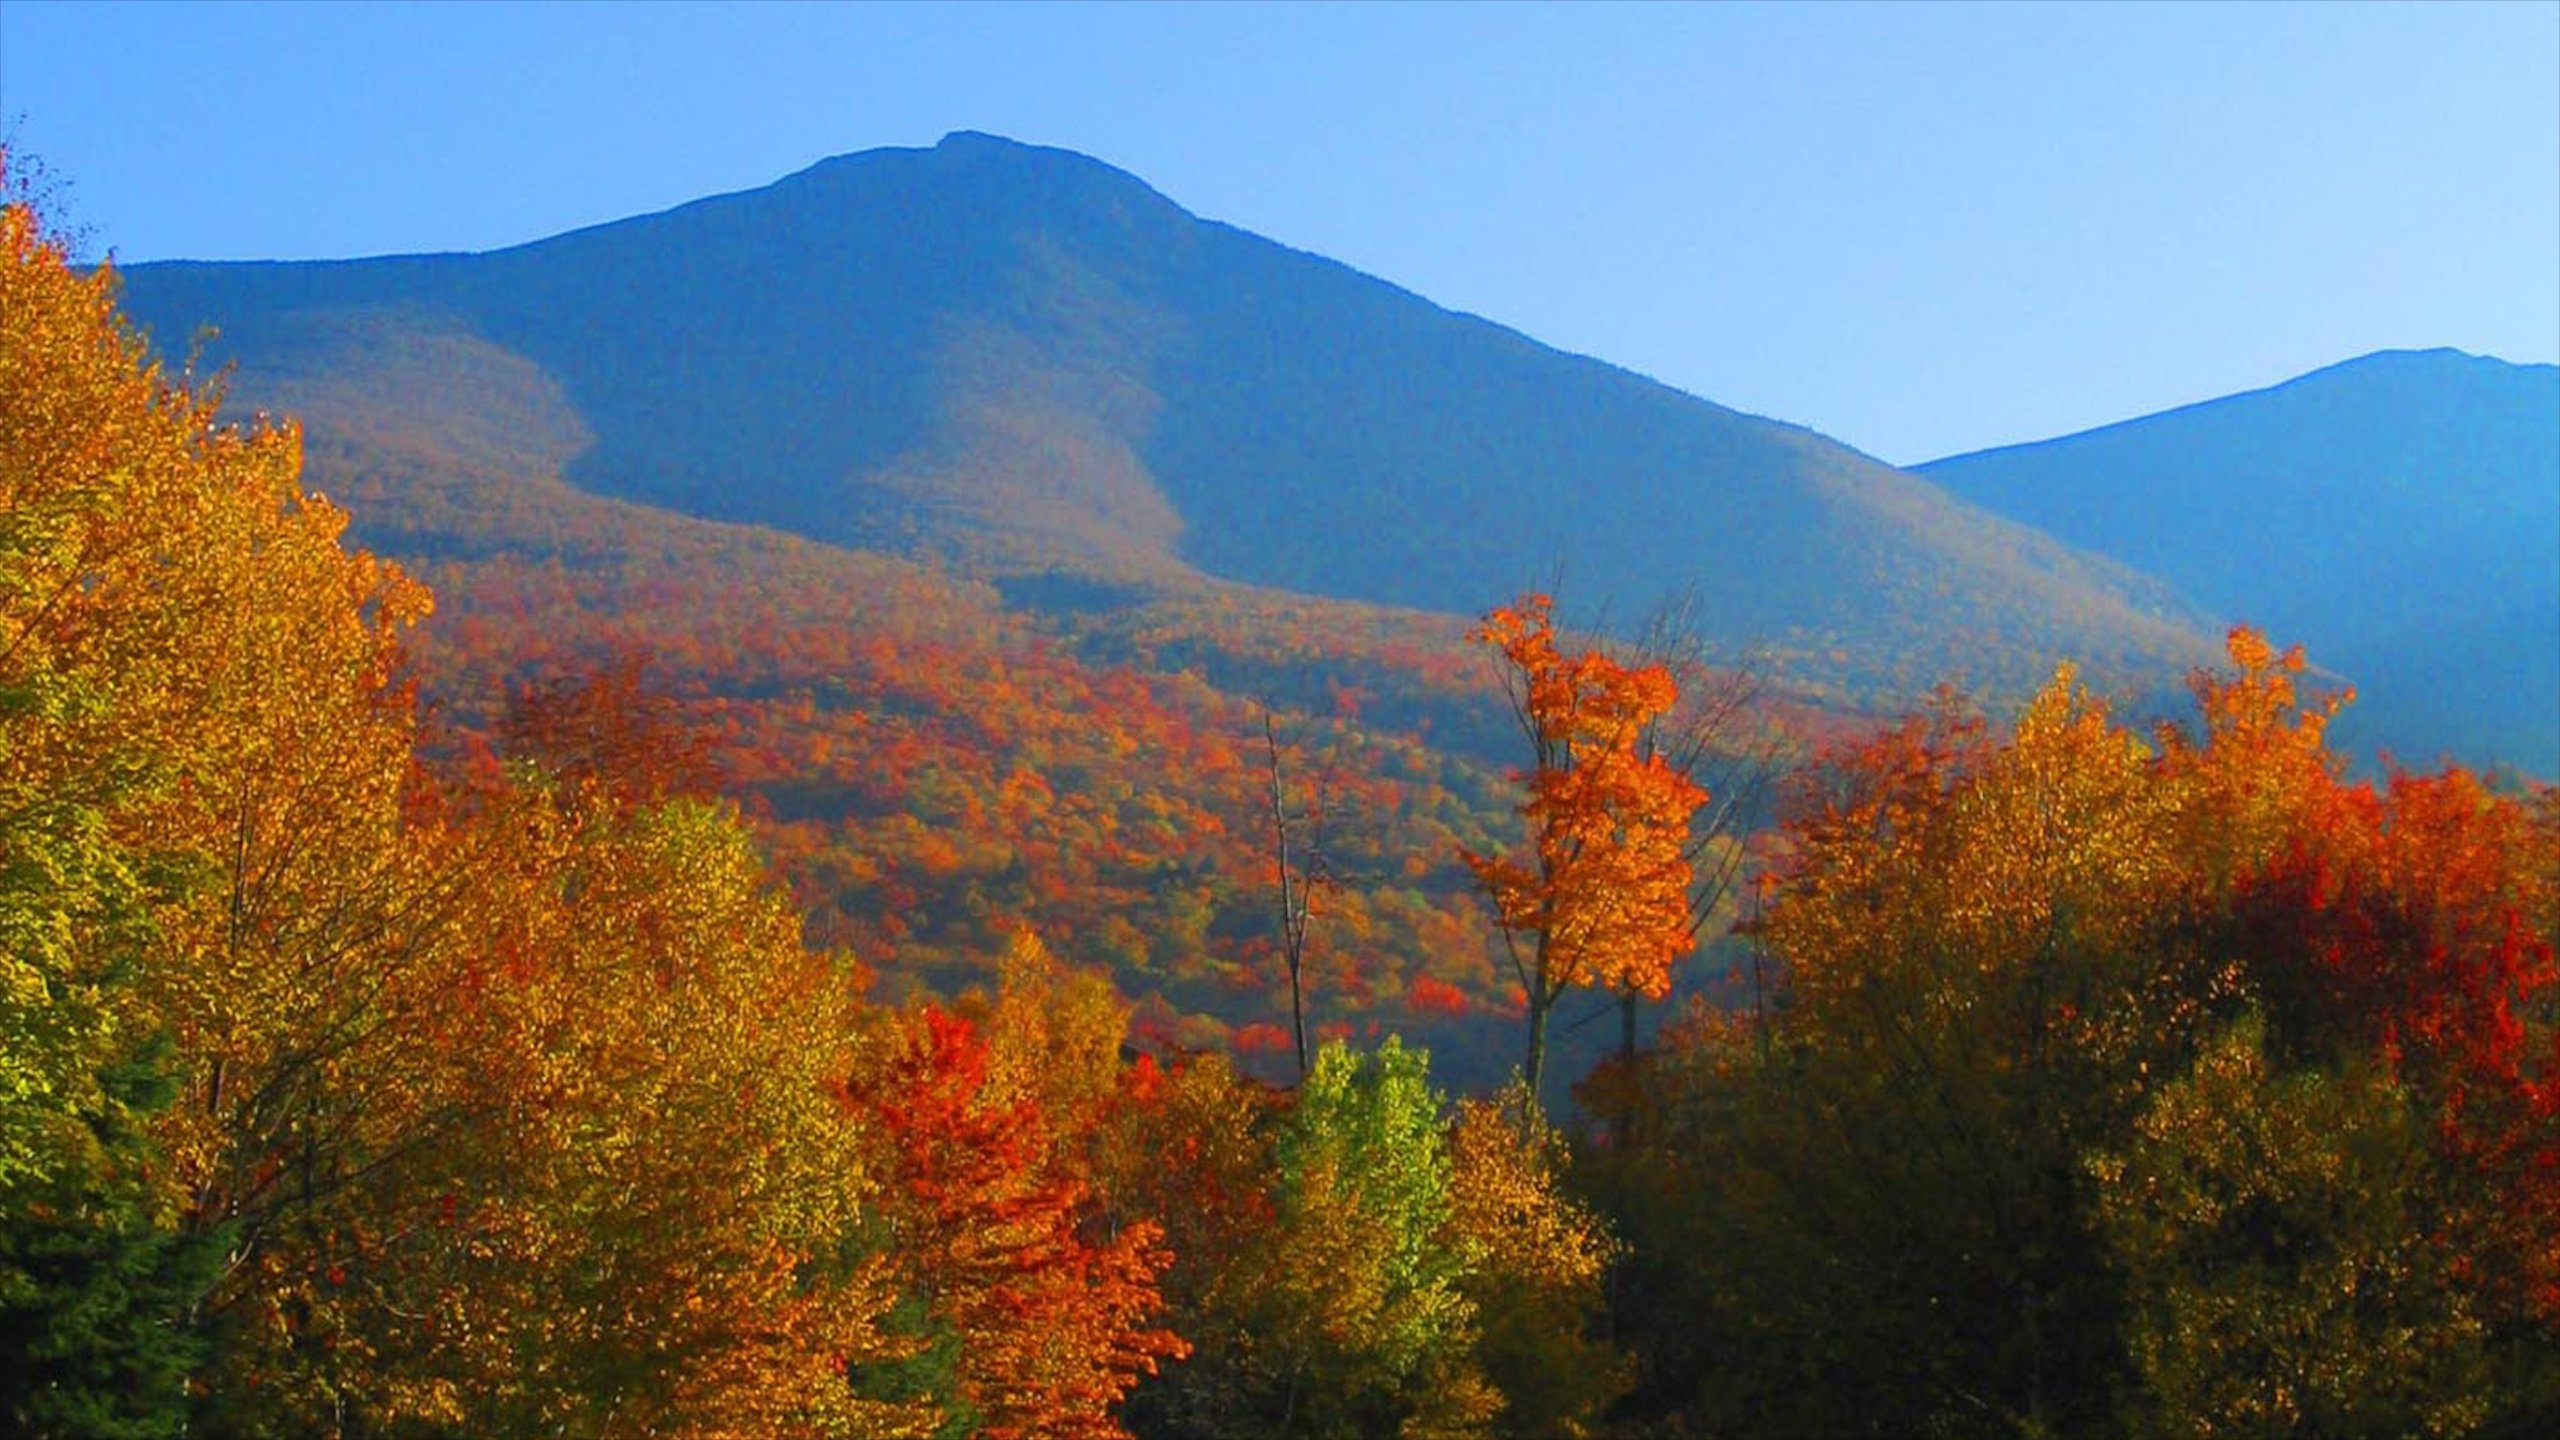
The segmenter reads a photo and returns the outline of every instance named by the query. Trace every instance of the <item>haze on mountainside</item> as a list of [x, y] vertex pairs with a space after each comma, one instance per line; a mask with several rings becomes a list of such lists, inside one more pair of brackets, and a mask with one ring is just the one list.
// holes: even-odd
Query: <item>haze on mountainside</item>
[[2508, 761], [2541, 776], [2560, 775], [2560, 366], [2519, 365], [2442, 349], [2371, 354], [2276, 385], [2052, 440], [1952, 457], [1915, 468], [1964, 498], [2159, 576], [2208, 609], [2307, 645], [2313, 658], [2357, 682], [2361, 695], [2339, 720], [2345, 748], [2387, 747], [2402, 762], [2424, 768], [2446, 752], [2468, 764]]
[[[2156, 691], [2214, 654], [2208, 618], [2147, 577], [1951, 500], [1935, 487], [1803, 428], [1744, 415], [1428, 302], [1342, 266], [1191, 215], [1129, 175], [1079, 155], [963, 132], [928, 150], [877, 150], [826, 161], [774, 185], [497, 252], [328, 263], [139, 265], [127, 274], [126, 306], [170, 348], [208, 323], [221, 331], [210, 358], [237, 364], [236, 401], [298, 415], [314, 435], [312, 480], [335, 492], [390, 453], [432, 471], [543, 479], [713, 519], [760, 522], [836, 544], [953, 556], [998, 575], [1058, 571], [1162, 587], [1206, 577], [1469, 615], [1560, 569], [1580, 607], [1629, 615], [1685, 584], [1728, 654], [1765, 641], [1785, 656], [1791, 676], [1834, 694], [1910, 699], [1945, 678], [2019, 694], [2071, 656], [2109, 683]], [[485, 535], [397, 533], [398, 517], [359, 506], [359, 527], [398, 554], [485, 542]]]

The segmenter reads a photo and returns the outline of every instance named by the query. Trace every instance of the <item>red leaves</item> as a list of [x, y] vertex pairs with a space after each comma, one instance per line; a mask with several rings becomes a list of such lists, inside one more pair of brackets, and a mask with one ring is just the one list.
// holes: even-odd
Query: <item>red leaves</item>
[[1237, 1028], [1232, 1034], [1231, 1045], [1240, 1056], [1259, 1053], [1286, 1054], [1293, 1050], [1293, 1044], [1287, 1031], [1276, 1025], [1265, 1022], [1252, 1022]]
[[719, 792], [723, 778], [713, 737], [687, 721], [678, 703], [649, 683], [651, 656], [643, 647], [623, 647], [595, 668], [561, 674], [541, 683], [512, 688], [499, 732], [511, 754], [543, 762], [572, 790], [597, 793], [614, 809], [628, 811], [676, 796], [708, 797]]
[[1427, 975], [1419, 975], [1414, 978], [1407, 990], [1407, 1001], [1416, 1014], [1460, 1016], [1466, 1013], [1468, 1006], [1466, 995], [1454, 986]]
[[990, 1093], [991, 1053], [975, 1025], [938, 1007], [927, 1007], [904, 1024], [895, 1058], [854, 1099], [855, 1112], [889, 1139], [895, 1171], [889, 1206], [898, 1262], [912, 1289], [931, 1297], [937, 1315], [961, 1335], [958, 1384], [987, 1437], [1119, 1436], [1111, 1408], [1139, 1375], [1188, 1350], [1179, 1337], [1145, 1323], [1162, 1306], [1155, 1282], [1170, 1260], [1157, 1226], [1138, 1222], [1107, 1236], [1092, 1235], [1088, 1184], [1057, 1138], [1060, 1122], [1028, 1098], [1006, 1100]]
[[2486, 1243], [2499, 1254], [2472, 1269], [2484, 1282], [2508, 1286], [2547, 1321], [2560, 1321], [2560, 1138], [2560, 1030], [2552, 1022], [2560, 984], [2552, 943], [2530, 923], [2538, 892], [2533, 860], [2548, 857], [2552, 841], [2513, 800], [2491, 794], [2468, 772], [2457, 769], [2433, 776], [2393, 775], [2382, 793], [2340, 786], [2303, 811], [2308, 822], [2278, 856], [2238, 886], [2236, 917], [2283, 1022], [2302, 1040], [2337, 1047], [2371, 1046], [2436, 1110], [2439, 1151], [2489, 1187]]

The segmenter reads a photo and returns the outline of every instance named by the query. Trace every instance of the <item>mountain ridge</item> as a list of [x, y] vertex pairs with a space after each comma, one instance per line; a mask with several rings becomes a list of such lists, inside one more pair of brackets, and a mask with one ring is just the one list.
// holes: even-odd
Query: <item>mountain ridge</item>
[[2075, 431], [1957, 452], [1902, 467], [1916, 472], [2034, 449], [2063, 440], [2104, 436], [2151, 422], [2208, 410], [2236, 402], [2274, 395], [2342, 372], [2353, 371], [2372, 363], [2443, 358], [2528, 372], [2547, 371], [2560, 375], [2560, 365], [2549, 362], [2518, 362], [2448, 346], [2390, 346], [2334, 362], [2268, 384], [2188, 402]]
[[[901, 554], [931, 553], [1000, 575], [1068, 571], [1161, 586], [1217, 579], [1447, 613], [1473, 614], [1564, 562], [1588, 611], [1626, 614], [1693, 584], [1727, 654], [1770, 643], [1816, 683], [1870, 698], [1913, 698], [1948, 677], [2016, 695], [2070, 657], [2138, 688], [2158, 689], [2213, 653], [2205, 617], [2151, 577], [1992, 516], [1799, 424], [1746, 415], [1225, 223], [1200, 219], [1130, 174], [1075, 153], [960, 131], [936, 146], [832, 156], [774, 183], [488, 252], [259, 265], [168, 263], [125, 271], [128, 309], [159, 336], [216, 323], [243, 403], [294, 409], [315, 429], [426, 453], [515, 377], [557, 395], [584, 443], [516, 456], [520, 473], [557, 472], [589, 492]], [[453, 355], [461, 368], [441, 383], [402, 352]]]
[[2445, 348], [2376, 351], [2264, 387], [2042, 441], [1949, 457], [1917, 468], [1962, 495], [2075, 543], [2096, 545], [2219, 611], [2260, 625], [2358, 683], [2362, 696], [2340, 719], [2345, 740], [2424, 765], [2445, 754], [2474, 763], [2512, 761], [2544, 775], [2560, 774], [2560, 366], [2516, 363]]

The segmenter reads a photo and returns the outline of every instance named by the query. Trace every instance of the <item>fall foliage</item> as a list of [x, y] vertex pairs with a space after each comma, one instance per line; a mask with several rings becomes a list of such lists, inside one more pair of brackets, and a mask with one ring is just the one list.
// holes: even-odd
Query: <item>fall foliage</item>
[[[1948, 696], [1903, 721], [1837, 728], [1766, 837], [1715, 831], [1718, 891], [1758, 860], [1749, 1004], [1697, 1001], [1648, 1048], [1626, 1043], [1552, 1120], [1536, 1093], [1567, 994], [1664, 996], [1699, 942], [1700, 791], [1662, 744], [1673, 674], [1560, 642], [1548, 599], [1527, 595], [1481, 624], [1532, 752], [1513, 797], [1418, 735], [1472, 724], [1455, 658], [1390, 625], [1357, 642], [1360, 685], [1245, 643], [1169, 666], [1180, 636], [1042, 630], [958, 581], [880, 564], [862, 617], [815, 580], [872, 564], [778, 543], [715, 604], [697, 567], [569, 568], [502, 554], [444, 558], [426, 583], [348, 542], [348, 513], [301, 489], [292, 427], [221, 420], [218, 391], [162, 369], [117, 318], [113, 270], [76, 270], [25, 205], [0, 214], [0, 1428], [22, 1435], [1130, 1436], [2551, 1433], [2560, 1413], [2560, 793], [2452, 772], [2351, 777], [2302, 657], [2235, 630], [2226, 670], [2196, 676], [2194, 727], [2131, 728], [2069, 668], [2013, 713]], [[1303, 683], [1289, 735], [1325, 776], [1324, 946], [1302, 946], [1313, 810], [1284, 766], [1279, 723], [1201, 676], [1214, 667]], [[1526, 1019], [1521, 1082], [1452, 1099], [1415, 1031]], [[1526, 834], [1506, 853], [1482, 822], [1511, 797]]]
[[[900, 1267], [869, 1245], [899, 1183], [887, 1134], [846, 1124], [843, 1096], [896, 1052], [899, 1023], [863, 1000], [859, 968], [803, 945], [798, 921], [728, 805], [688, 795], [687, 747], [621, 672], [531, 697], [508, 732], [524, 758], [442, 774], [421, 764], [400, 639], [428, 600], [400, 571], [340, 544], [344, 514], [296, 488], [293, 432], [217, 425], [213, 402], [169, 381], [114, 318], [112, 272], [75, 273], [21, 205], [5, 213], [7, 346], [0, 376], [8, 555], [0, 576], [5, 738], [8, 1081], [0, 1111], [0, 1357], [12, 1430], [33, 1435], [227, 1433], [918, 1434], [949, 1424], [956, 1397], [864, 1395], [852, 1377], [914, 1350], [896, 1324]], [[1088, 1265], [1069, 1252], [1041, 1275], [1045, 1292], [1104, 1314], [1148, 1308], [1143, 1235]], [[1069, 1389], [1068, 1408], [1101, 1424], [1109, 1393]]]
[[1585, 1091], [1608, 1126], [1587, 1173], [1631, 1246], [1669, 1262], [1622, 1293], [1653, 1350], [1632, 1407], [1701, 1434], [1731, 1427], [1890, 1434], [1941, 1427], [2077, 1433], [2536, 1433], [2560, 1410], [2560, 1334], [2547, 1305], [2560, 1029], [2548, 911], [2551, 836], [2534, 808], [2459, 773], [2353, 782], [2321, 737], [2338, 699], [2301, 694], [2302, 660], [2236, 630], [2228, 673], [2197, 677], [2201, 730], [2134, 734], [2065, 672], [2002, 734], [1955, 701], [1830, 757], [1804, 778], [1769, 910], [1754, 930], [1780, 979], [1766, 1019], [1701, 1012], [1653, 1054]]
[[1517, 776], [1528, 793], [1519, 810], [1529, 829], [1528, 853], [1518, 860], [1461, 849], [1461, 855], [1494, 902], [1526, 1000], [1529, 1036], [1523, 1071], [1531, 1095], [1538, 1094], [1545, 1061], [1548, 1019], [1563, 993], [1576, 986], [1619, 990], [1658, 999], [1668, 992], [1671, 965], [1690, 950], [1690, 817], [1707, 798], [1702, 789], [1644, 744], [1649, 724], [1674, 706], [1678, 690], [1661, 665], [1630, 669], [1595, 649], [1566, 653], [1555, 642], [1551, 598], [1534, 594], [1490, 613], [1474, 635], [1500, 655], [1506, 687], [1533, 750], [1533, 764]]

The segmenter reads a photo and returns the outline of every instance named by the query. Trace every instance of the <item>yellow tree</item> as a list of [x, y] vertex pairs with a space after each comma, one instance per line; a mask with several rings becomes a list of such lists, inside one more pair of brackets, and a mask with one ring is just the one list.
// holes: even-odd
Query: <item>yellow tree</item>
[[[2376, 1064], [2282, 1070], [2268, 1059], [2264, 1018], [2251, 1012], [2205, 1042], [2189, 1070], [2161, 1087], [2119, 1147], [2087, 1156], [2095, 1222], [2124, 1281], [2126, 1346], [2141, 1382], [2129, 1406], [2134, 1432], [2167, 1435], [2478, 1434], [2495, 1411], [2491, 1307], [2464, 1282], [2465, 1258], [2435, 1217], [2425, 1127], [2408, 1089]], [[2511, 1369], [2509, 1399], [2526, 1400]]]
[[[870, 1325], [886, 1296], [854, 1235], [871, 1187], [837, 1106], [858, 1040], [851, 977], [801, 949], [796, 925], [732, 815], [634, 783], [618, 749], [564, 780], [533, 772], [445, 804], [418, 781], [400, 638], [429, 600], [396, 569], [341, 544], [346, 515], [300, 489], [293, 431], [217, 424], [215, 397], [167, 378], [116, 315], [110, 273], [77, 274], [21, 206], [0, 224], [0, 999], [0, 1374], [0, 1429], [15, 1434], [338, 1433], [885, 1434], [929, 1417], [857, 1401], [844, 1366], [887, 1349]], [[215, 1249], [218, 1266], [171, 1276], [159, 1240]], [[176, 1104], [144, 1104], [137, 1068], [172, 1082]]]
[[1491, 1427], [1497, 1436], [1576, 1437], [1595, 1433], [1602, 1411], [1629, 1386], [1628, 1358], [1594, 1332], [1604, 1306], [1603, 1280], [1617, 1249], [1601, 1221], [1563, 1189], [1564, 1141], [1517, 1089], [1495, 1099], [1463, 1101], [1448, 1136], [1452, 1178], [1445, 1243], [1467, 1260], [1458, 1285], [1475, 1312], [1475, 1361], [1504, 1402]]
[[[179, 886], [169, 861], [137, 840], [131, 817], [168, 784], [171, 727], [190, 701], [162, 658], [185, 637], [183, 614], [145, 582], [152, 553], [184, 537], [147, 503], [155, 490], [201, 483], [185, 444], [190, 425], [164, 391], [136, 373], [133, 345], [114, 318], [111, 276], [76, 275], [29, 205], [0, 206], [0, 1375], [0, 1429], [37, 1436], [117, 1426], [136, 1436], [176, 1433], [193, 1349], [170, 1323], [202, 1283], [166, 1222], [170, 1192], [157, 1182], [145, 1127], [166, 1110], [171, 1072], [160, 1021], [141, 997], [139, 967], [152, 950], [152, 914]], [[19, 178], [0, 149], [0, 184]]]
[[2183, 957], [2157, 955], [2149, 936], [2182, 884], [2171, 837], [2178, 801], [2143, 742], [2116, 724], [2066, 667], [1996, 744], [1966, 717], [1946, 712], [1871, 741], [1837, 766], [1840, 783], [1796, 819], [1797, 861], [1761, 932], [1787, 971], [1768, 1096], [1778, 1106], [1743, 1143], [1793, 1197], [1819, 1196], [1820, 1225], [1788, 1230], [1787, 1243], [1838, 1255], [1841, 1290], [1790, 1294], [1783, 1279], [1767, 1303], [1823, 1345], [1851, 1332], [1823, 1317], [1853, 1315], [1864, 1336], [1835, 1357], [1844, 1379], [1833, 1401], [1905, 1416], [1966, 1408], [2022, 1429], [2085, 1424], [2111, 1380], [2110, 1293], [2078, 1205], [2077, 1155], [2116, 1132], [2195, 1017]]
[[[11, 936], [0, 1091], [34, 1092], [37, 1107], [112, 1133], [119, 1123], [97, 1062], [153, 1041], [171, 1043], [178, 1102], [156, 1112], [146, 1208], [156, 1227], [221, 1246], [228, 1262], [207, 1293], [190, 1293], [154, 1327], [164, 1335], [196, 1332], [279, 1257], [286, 1215], [397, 1149], [416, 1093], [393, 1080], [373, 1090], [342, 1083], [355, 1074], [397, 1075], [397, 1063], [372, 1064], [411, 998], [404, 953], [433, 909], [395, 844], [409, 736], [407, 700], [394, 682], [399, 633], [426, 611], [426, 594], [390, 567], [339, 544], [345, 516], [297, 487], [298, 443], [290, 429], [218, 425], [215, 396], [171, 382], [115, 313], [111, 272], [76, 273], [23, 205], [6, 208], [5, 345], [0, 354], [0, 804], [10, 891], [32, 879], [35, 907], [1, 904]], [[63, 1129], [0, 1118], [0, 1171], [60, 1179]]]
[[1461, 847], [1461, 856], [1494, 902], [1525, 999], [1529, 1034], [1523, 1074], [1533, 1100], [1539, 1094], [1551, 1011], [1565, 992], [1577, 986], [1611, 989], [1657, 999], [1668, 993], [1671, 966], [1690, 950], [1690, 818], [1706, 798], [1704, 790], [1643, 744], [1647, 727], [1678, 701], [1677, 687], [1663, 666], [1630, 668], [1595, 650], [1568, 652], [1557, 646], [1550, 597], [1533, 593], [1490, 613], [1472, 635], [1497, 651], [1507, 694], [1532, 748], [1533, 764], [1517, 776], [1528, 792], [1520, 810], [1530, 831], [1524, 855], [1486, 856]]
[[1644, 1261], [1625, 1270], [1620, 1329], [1650, 1360], [1632, 1408], [1681, 1413], [1705, 1429], [1758, 1425], [1811, 1433], [2088, 1428], [2109, 1398], [2112, 1292], [2079, 1209], [2077, 1157], [2136, 1102], [2144, 1076], [2159, 1070], [2176, 993], [2156, 994], [2159, 966], [2140, 950], [2148, 914], [2174, 881], [2166, 840], [2172, 818], [2150, 754], [2066, 676], [2031, 704], [2005, 745], [1950, 705], [1833, 756], [1804, 782], [1783, 891], [1759, 932], [1785, 970], [1782, 997], [1763, 1027], [1715, 1016], [1682, 1027], [1605, 1097], [1611, 1143], [1598, 1157], [1613, 1219]]
[[892, 1298], [885, 1263], [860, 1244], [879, 1183], [843, 1118], [845, 1087], [874, 1031], [849, 966], [803, 949], [798, 921], [731, 810], [684, 796], [632, 810], [610, 802], [622, 783], [524, 772], [465, 822], [478, 839], [474, 905], [456, 925], [463, 957], [429, 1037], [447, 1063], [433, 1081], [478, 1120], [384, 1186], [373, 1208], [388, 1232], [369, 1252], [363, 1343], [381, 1356], [383, 1413], [481, 1434], [556, 1433], [608, 1436], [887, 1435], [930, 1428], [920, 1409], [861, 1401], [846, 1384], [845, 1366], [897, 1352], [876, 1324]]

